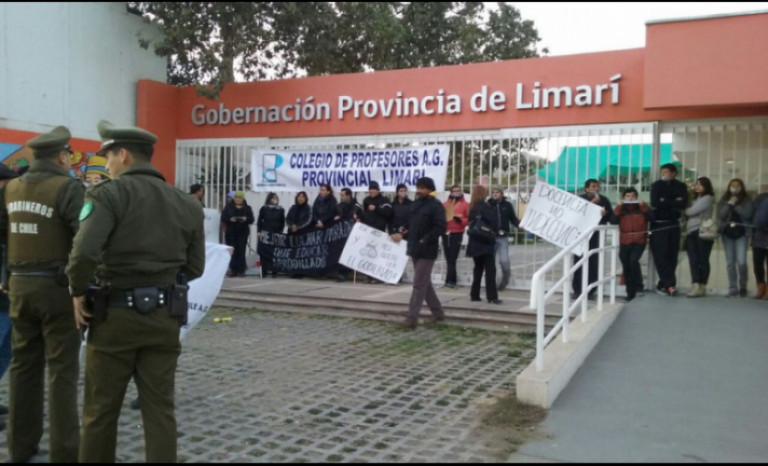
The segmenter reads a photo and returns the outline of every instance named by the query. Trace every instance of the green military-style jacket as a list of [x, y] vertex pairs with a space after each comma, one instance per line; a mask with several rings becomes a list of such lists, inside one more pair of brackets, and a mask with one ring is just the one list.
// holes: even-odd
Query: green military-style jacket
[[[56, 200], [54, 205], [46, 206], [36, 202], [41, 200], [34, 196], [30, 196], [26, 205], [19, 205], [22, 209], [26, 207], [36, 207], [37, 211], [29, 208], [31, 217], [45, 217], [43, 210], [52, 209], [46, 221], [59, 222], [55, 231], [47, 231], [43, 228], [39, 231], [33, 231], [36, 240], [41, 240], [43, 244], [55, 244], [66, 249], [62, 257], [51, 257], [43, 247], [40, 251], [14, 251], [12, 255], [21, 256], [32, 256], [27, 260], [9, 260], [8, 266], [11, 271], [24, 272], [52, 269], [64, 264], [72, 239], [78, 230], [79, 222], [78, 217], [84, 202], [84, 187], [80, 181], [71, 177], [69, 173], [52, 160], [42, 159], [36, 159], [32, 163], [28, 172], [20, 178], [11, 181], [15, 183], [34, 184], [42, 184], [54, 177], [66, 177], [58, 188], [58, 192], [40, 193], [44, 197]], [[10, 226], [7, 202], [12, 201], [6, 193], [8, 186], [3, 192], [3, 198], [0, 204], [0, 240], [1, 244], [7, 244]], [[51, 238], [46, 240], [45, 235], [50, 234], [58, 235], [63, 233], [67, 238]]]
[[205, 261], [204, 217], [199, 202], [180, 190], [167, 184], [163, 177], [149, 162], [138, 162], [124, 169], [115, 179], [104, 181], [87, 189], [85, 196], [85, 203], [80, 214], [80, 227], [75, 238], [67, 269], [72, 295], [82, 295], [95, 274], [100, 285], [121, 289], [143, 286], [168, 286], [176, 283], [177, 272], [183, 272], [190, 281], [202, 275]]

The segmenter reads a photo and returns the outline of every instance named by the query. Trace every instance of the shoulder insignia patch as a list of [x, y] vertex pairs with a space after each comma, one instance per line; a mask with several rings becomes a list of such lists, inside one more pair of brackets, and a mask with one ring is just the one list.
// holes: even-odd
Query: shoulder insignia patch
[[80, 212], [79, 217], [79, 221], [81, 222], [88, 218], [93, 211], [94, 207], [94, 205], [93, 201], [87, 201], [83, 206]]

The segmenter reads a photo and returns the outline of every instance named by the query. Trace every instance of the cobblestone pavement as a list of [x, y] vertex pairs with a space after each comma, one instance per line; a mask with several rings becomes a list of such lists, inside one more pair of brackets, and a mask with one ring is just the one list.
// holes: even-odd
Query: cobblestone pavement
[[[514, 378], [532, 359], [534, 342], [529, 334], [496, 333], [439, 324], [423, 326], [412, 332], [387, 324], [353, 319], [215, 308], [190, 334], [185, 343], [177, 374], [177, 417], [179, 433], [179, 462], [487, 462], [505, 460], [510, 448], [486, 436], [480, 422], [484, 406], [513, 389]], [[128, 408], [137, 391], [131, 383], [120, 416], [117, 458], [121, 462], [144, 462], [143, 432], [139, 412]], [[0, 462], [7, 459], [6, 435], [0, 433]], [[0, 400], [7, 400], [6, 376], [0, 388]], [[214, 317], [232, 316], [232, 322], [214, 323]], [[48, 449], [47, 432], [41, 444], [43, 451]]]

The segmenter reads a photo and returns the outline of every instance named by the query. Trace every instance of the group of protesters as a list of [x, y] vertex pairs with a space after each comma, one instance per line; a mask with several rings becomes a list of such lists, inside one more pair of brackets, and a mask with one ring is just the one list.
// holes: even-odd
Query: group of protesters
[[[336, 221], [358, 221], [372, 228], [394, 235], [406, 227], [414, 203], [405, 184], [398, 184], [392, 199], [382, 193], [378, 182], [372, 180], [368, 187], [368, 194], [360, 204], [350, 188], [342, 188], [337, 202], [332, 186], [325, 184], [321, 185], [316, 198], [310, 207], [308, 194], [303, 190], [295, 195], [294, 202], [286, 214], [276, 193], [270, 191], [257, 216], [246, 202], [242, 191], [230, 192], [230, 198], [221, 215], [221, 221], [225, 228], [225, 243], [234, 247], [229, 276], [243, 276], [246, 270], [246, 249], [251, 224], [255, 223], [258, 237], [265, 233], [301, 234], [316, 229], [322, 229]], [[445, 231], [440, 234], [447, 268], [444, 287], [454, 289], [457, 285], [457, 264], [466, 232], [472, 218], [478, 218], [477, 223], [487, 226], [493, 233], [487, 238], [470, 236], [466, 254], [474, 260], [473, 281], [471, 299], [479, 301], [482, 276], [486, 275], [488, 302], [499, 303], [498, 292], [508, 286], [511, 275], [508, 244], [512, 227], [519, 228], [519, 220], [511, 203], [505, 199], [503, 187], [494, 187], [489, 197], [485, 187], [475, 186], [470, 203], [466, 201], [464, 192], [459, 185], [450, 187], [450, 196], [443, 204], [447, 221]], [[269, 257], [260, 257], [263, 275], [276, 277], [278, 273]], [[348, 279], [351, 270], [339, 264], [336, 281], [343, 282]], [[501, 265], [501, 279], [496, 281], [496, 260]], [[365, 277], [366, 283], [379, 283], [373, 277]], [[293, 278], [302, 278], [301, 274], [293, 274]], [[194, 192], [196, 185], [189, 191]]]
[[[752, 240], [754, 273], [756, 280], [755, 299], [768, 298], [766, 291], [766, 265], [768, 261], [768, 201], [768, 185], [763, 186], [763, 192], [752, 200], [743, 181], [737, 178], [731, 180], [718, 202], [711, 180], [704, 176], [696, 179], [691, 194], [686, 184], [676, 179], [677, 167], [672, 163], [661, 166], [659, 180], [653, 183], [650, 190], [650, 205], [639, 199], [637, 190], [632, 187], [624, 189], [615, 208], [611, 208], [610, 200], [599, 194], [599, 182], [593, 179], [587, 180], [582, 197], [603, 207], [600, 224], [615, 223], [620, 227], [620, 257], [624, 275], [628, 302], [644, 293], [645, 287], [639, 261], [648, 244], [659, 277], [654, 290], [660, 295], [678, 296], [676, 272], [683, 228], [685, 232], [685, 249], [690, 267], [691, 285], [688, 298], [705, 297], [711, 270], [710, 257], [715, 239], [719, 237], [725, 254], [729, 287], [727, 296], [733, 298], [746, 297], [748, 277], [747, 252], [750, 236]], [[597, 280], [597, 255], [593, 253], [588, 264], [590, 285]], [[573, 283], [573, 297], [579, 296], [582, 286], [580, 275], [576, 273]], [[590, 242], [590, 249], [596, 249], [598, 236], [594, 235]], [[588, 298], [594, 298], [594, 286]]]

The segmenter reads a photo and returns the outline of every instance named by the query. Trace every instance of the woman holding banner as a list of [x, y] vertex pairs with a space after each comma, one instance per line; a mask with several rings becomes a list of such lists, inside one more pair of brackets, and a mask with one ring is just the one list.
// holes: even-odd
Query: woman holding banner
[[[312, 222], [312, 210], [308, 204], [308, 197], [306, 192], [302, 191], [295, 196], [295, 204], [290, 208], [286, 217], [286, 222], [289, 235], [298, 235], [309, 231], [313, 227]], [[303, 278], [304, 274], [293, 274], [290, 278]]]
[[[496, 282], [495, 253], [495, 234], [499, 229], [498, 218], [494, 210], [486, 201], [488, 193], [486, 188], [477, 184], [473, 189], [471, 197], [469, 219], [470, 223], [469, 234], [469, 242], [467, 248], [467, 257], [472, 257], [474, 261], [473, 279], [470, 297], [472, 301], [480, 301], [480, 286], [484, 271], [486, 276], [486, 297], [489, 303], [498, 304], [503, 303], [498, 298], [498, 294]], [[481, 234], [480, 230], [489, 231], [493, 234], [486, 236]]]
[[[279, 205], [279, 199], [276, 193], [270, 192], [267, 196], [266, 202], [260, 209], [257, 222], [257, 234], [260, 240], [263, 231], [271, 234], [282, 233], [285, 226], [285, 212], [282, 206]], [[259, 252], [263, 273], [265, 275], [271, 272], [274, 279], [277, 275], [273, 267], [272, 260]]]
[[233, 203], [227, 205], [222, 213], [221, 220], [226, 226], [227, 230], [226, 235], [231, 240], [234, 251], [231, 259], [229, 276], [244, 276], [246, 269], [246, 261], [245, 256], [248, 239], [250, 232], [250, 225], [254, 223], [254, 216], [251, 207], [246, 203], [244, 191], [236, 191]]
[[322, 229], [328, 226], [333, 220], [336, 214], [337, 201], [333, 194], [333, 190], [329, 184], [321, 184], [319, 194], [314, 203], [312, 209], [313, 221], [317, 229]]

